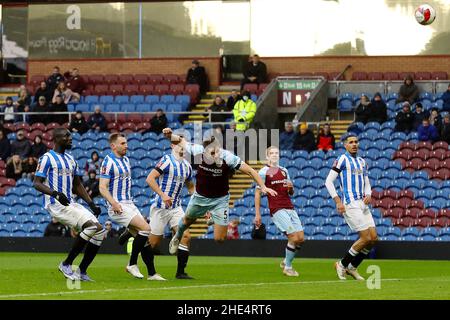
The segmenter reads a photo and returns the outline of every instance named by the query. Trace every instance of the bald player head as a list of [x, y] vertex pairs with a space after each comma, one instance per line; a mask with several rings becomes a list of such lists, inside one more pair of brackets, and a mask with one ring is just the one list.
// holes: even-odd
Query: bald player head
[[73, 148], [72, 147], [72, 137], [70, 131], [65, 128], [55, 128], [53, 131], [53, 141], [55, 145], [55, 149], [57, 149], [63, 152], [64, 150]]

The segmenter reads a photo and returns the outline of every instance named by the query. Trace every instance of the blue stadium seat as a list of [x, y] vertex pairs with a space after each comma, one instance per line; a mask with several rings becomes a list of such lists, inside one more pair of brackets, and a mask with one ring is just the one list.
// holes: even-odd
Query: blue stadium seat
[[145, 97], [145, 102], [148, 103], [152, 104], [159, 103], [160, 101], [160, 99], [158, 95], [148, 95], [146, 96]]
[[112, 104], [107, 104], [105, 108], [105, 111], [108, 112], [120, 112], [120, 106], [119, 104], [115, 104], [111, 103]]
[[122, 104], [129, 103], [129, 96], [125, 95], [118, 95], [120, 96], [116, 96], [114, 100], [115, 103]]
[[381, 131], [381, 125], [377, 122], [370, 122], [365, 125], [365, 129], [366, 131], [370, 129], [373, 129], [377, 131], [375, 132]]
[[338, 110], [342, 112], [348, 112], [353, 110], [353, 105], [352, 101], [348, 100], [340, 100], [338, 104]]
[[140, 103], [142, 104], [137, 104], [136, 107], [136, 112], [148, 112], [152, 111], [151, 109], [151, 105], [147, 103]]
[[175, 96], [173, 95], [164, 95], [160, 96], [160, 103], [169, 104], [176, 102], [175, 101]]
[[121, 111], [124, 112], [134, 112], [136, 111], [136, 107], [135, 104], [126, 103], [121, 105]]
[[152, 111], [157, 111], [159, 109], [163, 109], [161, 110], [166, 111], [166, 105], [161, 103], [155, 103], [157, 104], [153, 104], [152, 107]]
[[175, 102], [180, 103], [183, 107], [184, 111], [185, 110], [189, 107], [190, 101], [190, 96], [188, 95], [177, 95], [175, 99]]
[[99, 103], [99, 97], [96, 95], [89, 95], [84, 98], [84, 103], [90, 104], [94, 104]]
[[110, 104], [114, 103], [114, 96], [110, 95], [104, 95], [99, 97], [99, 103], [106, 104]]
[[325, 153], [321, 150], [314, 150], [316, 151], [312, 151], [309, 155], [309, 159], [311, 160], [316, 159], [320, 159], [321, 163], [322, 161], [325, 157]]

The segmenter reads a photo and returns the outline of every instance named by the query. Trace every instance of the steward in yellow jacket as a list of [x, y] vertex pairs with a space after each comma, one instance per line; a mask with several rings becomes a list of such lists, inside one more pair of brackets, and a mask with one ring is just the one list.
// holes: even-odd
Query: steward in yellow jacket
[[257, 108], [256, 103], [250, 99], [250, 92], [244, 92], [241, 100], [237, 101], [235, 105], [233, 110], [234, 118], [236, 125], [236, 131], [246, 131], [249, 127], [255, 116]]

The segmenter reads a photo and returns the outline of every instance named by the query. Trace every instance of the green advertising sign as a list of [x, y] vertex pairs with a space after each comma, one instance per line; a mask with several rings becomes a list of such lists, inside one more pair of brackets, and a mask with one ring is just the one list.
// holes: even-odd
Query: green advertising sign
[[296, 80], [278, 80], [278, 89], [281, 90], [313, 90], [317, 87], [320, 82], [320, 80], [308, 80], [298, 79]]

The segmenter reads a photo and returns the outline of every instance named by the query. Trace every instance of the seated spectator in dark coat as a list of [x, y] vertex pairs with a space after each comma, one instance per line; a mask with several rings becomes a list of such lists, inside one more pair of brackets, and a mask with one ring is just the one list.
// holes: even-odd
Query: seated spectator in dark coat
[[89, 129], [88, 125], [81, 111], [76, 111], [75, 115], [72, 119], [69, 128], [70, 131], [82, 135], [88, 131]]
[[418, 102], [415, 107], [414, 117], [413, 128], [414, 131], [417, 131], [418, 127], [422, 124], [423, 119], [428, 118], [429, 118], [430, 115], [428, 111], [424, 111], [423, 108], [422, 104], [419, 102]]
[[440, 133], [442, 129], [442, 118], [440, 114], [439, 115], [439, 111], [437, 108], [433, 108], [432, 107], [431, 112], [429, 119], [430, 125], [432, 125], [437, 128], [438, 133]]
[[186, 78], [186, 84], [198, 84], [200, 87], [200, 93], [204, 94], [208, 89], [208, 80], [206, 72], [204, 67], [199, 65], [200, 64], [198, 60], [194, 60], [193, 59], [191, 68], [188, 70]]
[[22, 167], [24, 175], [25, 176], [29, 179], [32, 180], [34, 180], [34, 174], [37, 168], [37, 165], [38, 163], [36, 159], [32, 157], [30, 157], [23, 161]]
[[450, 146], [450, 115], [448, 114], [444, 116], [442, 128], [441, 135], [441, 140], [447, 142]]
[[403, 109], [397, 114], [395, 119], [396, 123], [395, 130], [396, 131], [404, 132], [408, 134], [413, 128], [414, 119], [414, 115], [411, 111], [410, 109], [410, 105], [408, 102], [404, 102], [403, 105]]
[[85, 84], [83, 78], [79, 75], [79, 71], [77, 68], [73, 68], [71, 72], [67, 71], [64, 75], [66, 79], [66, 85], [68, 89], [72, 90], [72, 91], [81, 95], [82, 92], [85, 88]]
[[46, 82], [49, 89], [53, 94], [54, 91], [57, 87], [59, 83], [59, 82], [64, 81], [64, 77], [63, 76], [60, 72], [60, 70], [58, 66], [55, 66], [53, 69], [53, 74], [48, 77]]
[[310, 152], [316, 149], [316, 146], [314, 134], [309, 130], [306, 123], [300, 125], [300, 130], [296, 135], [293, 146], [294, 151], [295, 150], [304, 150]]
[[31, 151], [29, 156], [37, 160], [43, 155], [47, 152], [47, 147], [42, 141], [42, 137], [38, 135], [37, 135], [34, 140], [34, 144], [31, 147]]
[[[55, 99], [55, 103], [52, 104], [50, 110], [52, 112], [68, 112], [68, 108], [61, 95], [58, 95]], [[51, 119], [52, 121], [50, 122], [55, 122], [60, 124], [61, 125], [67, 122], [68, 122], [68, 114], [54, 114]]]
[[[211, 111], [212, 112], [226, 112], [228, 111], [224, 101], [220, 96], [216, 96], [213, 103], [210, 107], [206, 108], [205, 107], [205, 112]], [[228, 118], [233, 116], [230, 114], [211, 114], [211, 122], [225, 122], [227, 118]], [[209, 122], [209, 113], [203, 115], [208, 118], [207, 122], [208, 120]]]
[[244, 77], [241, 83], [241, 92], [245, 84], [250, 83], [258, 84], [267, 82], [267, 68], [265, 63], [261, 62], [259, 56], [255, 54], [251, 58], [251, 59], [244, 67], [243, 73]]
[[3, 160], [5, 163], [11, 154], [11, 145], [9, 140], [5, 134], [6, 133], [2, 130], [0, 130], [0, 160]]
[[317, 139], [317, 148], [318, 150], [322, 150], [325, 152], [329, 150], [333, 150], [335, 147], [335, 138], [333, 134], [331, 133], [331, 129], [329, 124], [325, 124], [322, 129], [321, 128]]
[[6, 168], [6, 177], [9, 178], [13, 179], [17, 181], [18, 180], [22, 177], [23, 173], [22, 161], [19, 155], [14, 155], [8, 160]]
[[118, 237], [118, 231], [113, 228], [112, 227], [112, 222], [108, 220], [107, 222], [106, 220], [104, 227], [105, 225], [106, 234], [106, 238], [114, 238]]
[[449, 83], [447, 91], [445, 91], [441, 98], [443, 99], [443, 111], [447, 111], [450, 112], [450, 85]]
[[70, 232], [67, 227], [66, 227], [60, 223], [54, 218], [53, 219], [53, 216], [51, 221], [47, 226], [44, 232], [44, 237], [68, 237], [70, 236]]
[[107, 125], [106, 118], [101, 114], [101, 110], [100, 106], [96, 106], [94, 114], [91, 115], [88, 120], [88, 128], [97, 132], [102, 132], [107, 130]]
[[372, 106], [369, 99], [366, 95], [362, 95], [360, 100], [360, 104], [358, 106], [355, 111], [356, 118], [355, 121], [357, 122], [361, 122], [365, 124], [368, 122], [369, 116], [372, 111]]
[[91, 154], [91, 155], [90, 159], [88, 159], [85, 166], [85, 170], [86, 174], [89, 174], [90, 171], [94, 171], [97, 173], [95, 174], [100, 174], [100, 169], [99, 171], [102, 162], [97, 151], [93, 151]]
[[425, 141], [433, 143], [434, 142], [439, 140], [439, 134], [435, 126], [434, 126], [430, 124], [428, 119], [424, 119], [421, 126], [419, 126], [418, 131], [418, 140], [421, 141]]
[[23, 130], [19, 130], [16, 134], [16, 140], [12, 142], [11, 147], [11, 154], [14, 155], [19, 155], [20, 159], [25, 159], [29, 157], [31, 150], [31, 144], [25, 137], [24, 131]]
[[419, 95], [419, 90], [412, 77], [412, 76], [409, 75], [405, 78], [404, 83], [400, 88], [398, 93], [398, 97], [396, 101], [396, 103], [404, 102], [406, 101], [410, 103], [410, 105], [414, 103], [417, 99]]
[[39, 112], [43, 114], [32, 115], [31, 118], [31, 122], [32, 124], [37, 123], [42, 123], [46, 125], [51, 122], [54, 122], [51, 120], [53, 120], [52, 116], [49, 116], [48, 111], [49, 113], [51, 109], [47, 102], [46, 98], [42, 95], [32, 107], [32, 112]]
[[83, 184], [87, 192], [91, 198], [94, 198], [100, 195], [99, 190], [99, 179], [98, 179], [96, 174], [96, 170], [90, 170], [88, 174], [88, 178], [87, 180], [83, 182]]
[[291, 122], [287, 122], [286, 124], [285, 122], [285, 131], [280, 134], [280, 140], [279, 144], [280, 150], [292, 150], [293, 148], [294, 141], [296, 137], [296, 133], [294, 131], [294, 127], [292, 123]]
[[40, 87], [36, 90], [34, 98], [34, 100], [36, 103], [39, 99], [39, 97], [44, 96], [47, 102], [49, 102], [52, 100], [53, 96], [53, 91], [49, 90], [48, 86], [47, 86], [46, 82], [42, 81], [40, 84]]
[[367, 121], [370, 122], [377, 122], [381, 124], [387, 121], [387, 108], [386, 104], [382, 99], [381, 94], [377, 92], [378, 93], [375, 93], [374, 97], [371, 102], [371, 105], [370, 112], [368, 112], [368, 117]]
[[4, 114], [0, 115], [0, 119], [2, 123], [14, 123], [15, 121], [15, 107], [13, 103], [13, 99], [11, 97], [7, 97], [5, 101], [5, 105], [3, 105], [0, 109], [0, 113]]
[[228, 111], [232, 111], [234, 109], [234, 105], [242, 98], [238, 91], [234, 89], [231, 91], [231, 95], [228, 97], [227, 102], [227, 109]]
[[153, 132], [157, 133], [155, 134], [160, 134], [165, 127], [166, 129], [168, 123], [167, 118], [162, 109], [158, 109], [155, 116], [151, 119], [150, 123], [151, 123], [150, 131]]

